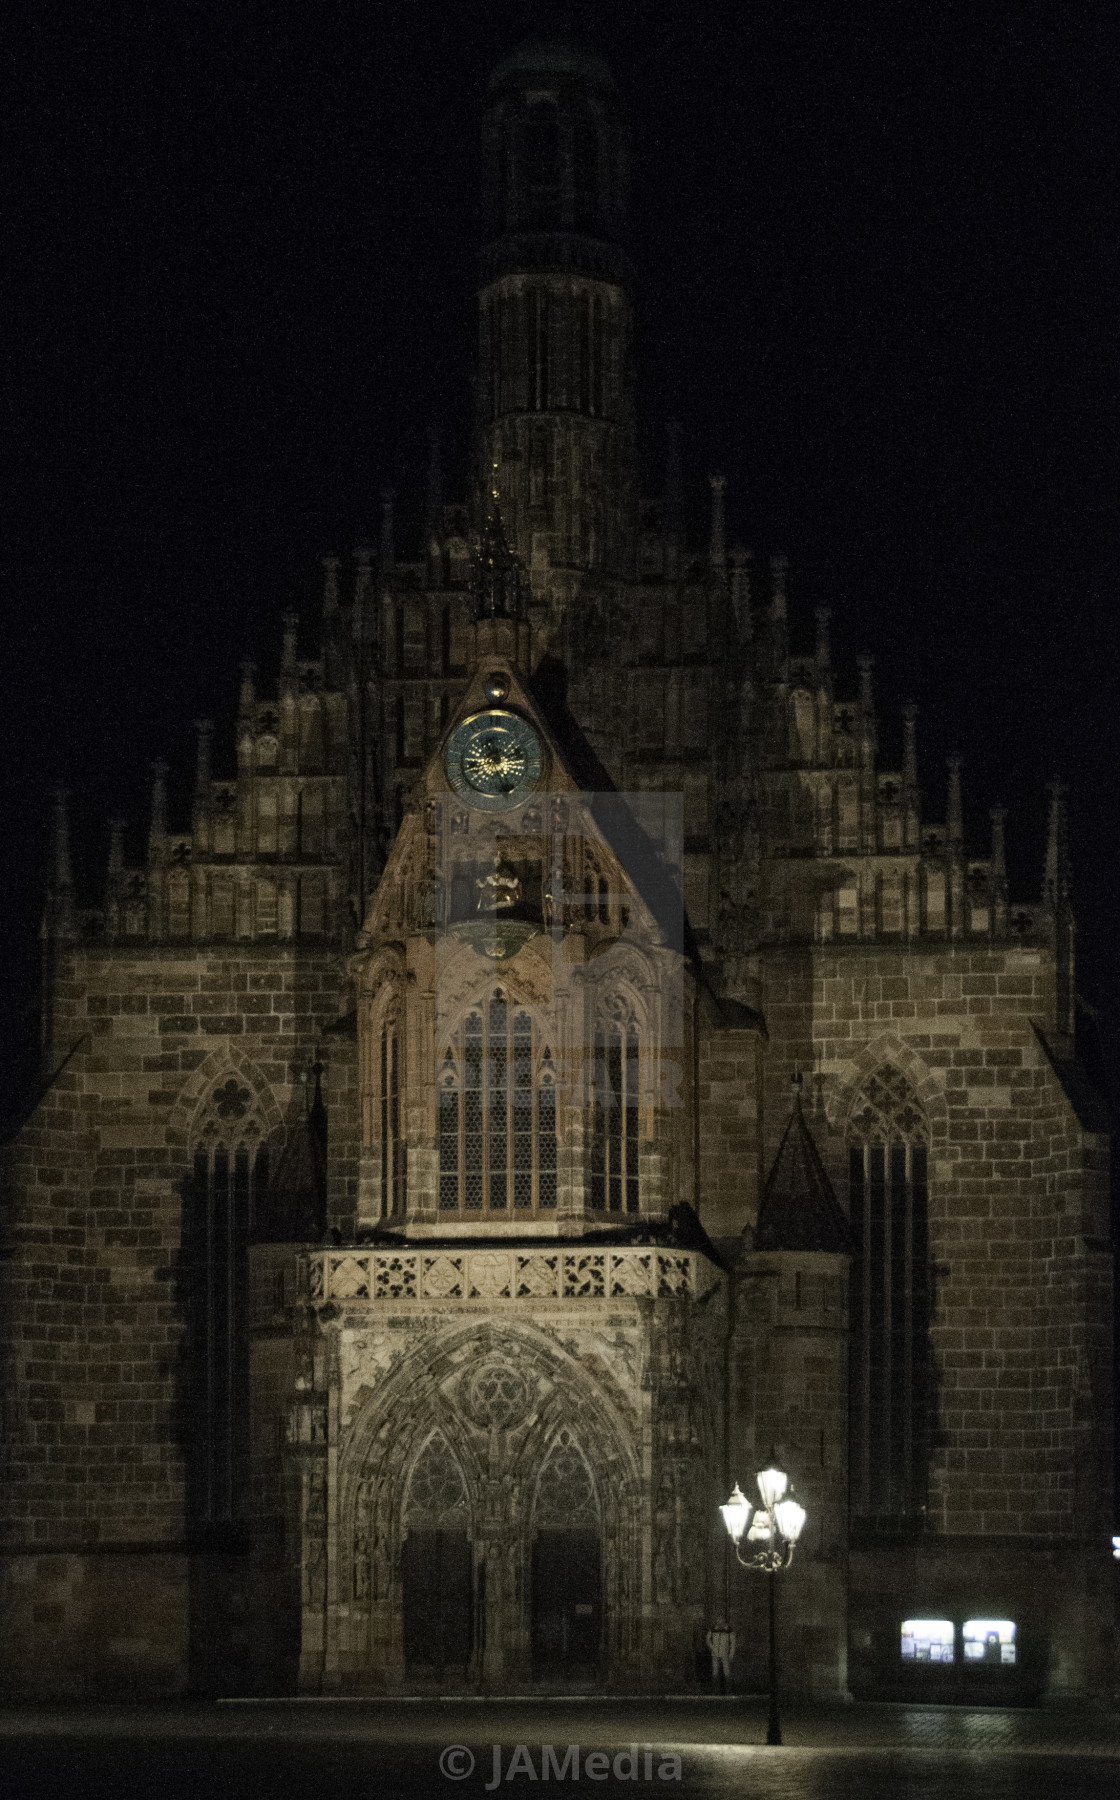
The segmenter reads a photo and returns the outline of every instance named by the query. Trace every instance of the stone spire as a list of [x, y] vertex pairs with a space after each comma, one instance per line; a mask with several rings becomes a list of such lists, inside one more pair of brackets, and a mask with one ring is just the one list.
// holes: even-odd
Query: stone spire
[[815, 659], [818, 679], [823, 686], [830, 679], [831, 667], [831, 654], [830, 635], [831, 609], [825, 606], [815, 609], [816, 640], [815, 645]]
[[256, 668], [253, 660], [242, 660], [240, 667], [241, 677], [239, 695], [239, 715], [242, 719], [251, 717], [255, 703], [255, 678]]
[[60, 784], [52, 790], [51, 874], [46, 923], [49, 934], [59, 938], [70, 938], [77, 936], [77, 919], [74, 894], [70, 843], [69, 790]]
[[748, 642], [753, 636], [751, 597], [750, 552], [737, 543], [730, 552], [730, 589], [733, 610], [741, 641]]
[[297, 673], [297, 654], [299, 623], [299, 615], [294, 609], [286, 609], [282, 616], [283, 632], [283, 642], [281, 666], [281, 675], [290, 680], [294, 679]]
[[524, 616], [524, 586], [522, 565], [507, 544], [502, 516], [497, 465], [491, 471], [487, 509], [479, 545], [476, 573], [476, 593], [479, 618], [504, 618], [519, 620]]
[[802, 1109], [801, 1094], [802, 1077], [798, 1071], [793, 1078], [791, 1113], [776, 1157], [765, 1183], [754, 1240], [755, 1250], [846, 1253], [856, 1248], [849, 1224], [836, 1196]]
[[949, 774], [946, 821], [947, 874], [948, 880], [947, 903], [949, 937], [956, 939], [961, 936], [965, 927], [965, 903], [963, 825], [961, 786], [962, 757], [955, 754], [946, 759]]
[[152, 792], [148, 846], [149, 862], [161, 862], [165, 853], [167, 833], [167, 777], [169, 764], [160, 758], [152, 763]]
[[782, 682], [787, 678], [788, 644], [787, 594], [788, 560], [783, 554], [774, 554], [770, 559], [771, 591], [770, 619], [771, 652], [774, 678]]
[[902, 709], [904, 730], [902, 781], [903, 846], [905, 850], [916, 851], [920, 846], [920, 795], [918, 775], [916, 729], [918, 710], [915, 703], [909, 701]]
[[1052, 910], [1056, 974], [1055, 1047], [1060, 1054], [1073, 1055], [1075, 1027], [1075, 926], [1071, 903], [1071, 869], [1068, 839], [1067, 788], [1056, 778], [1046, 785], [1050, 800], [1047, 845], [1042, 899]]
[[992, 833], [989, 885], [989, 931], [992, 936], [1002, 938], [1007, 934], [1008, 892], [1005, 845], [1005, 823], [1008, 809], [1002, 805], [997, 805], [990, 810]]
[[709, 567], [721, 578], [725, 577], [727, 564], [725, 509], [726, 477], [721, 474], [712, 474], [709, 479], [712, 496], [709, 547]]
[[372, 632], [376, 618], [376, 609], [369, 606], [373, 552], [367, 545], [355, 550], [356, 573], [351, 624], [351, 634], [355, 643], [362, 643]]
[[441, 568], [441, 558], [443, 538], [443, 496], [440, 435], [434, 424], [427, 431], [428, 454], [425, 520], [425, 552], [429, 565], [429, 582], [437, 586]]
[[1046, 785], [1050, 799], [1047, 842], [1042, 896], [1045, 903], [1055, 907], [1070, 898], [1070, 870], [1068, 848], [1068, 824], [1066, 808], [1067, 788], [1055, 777]]
[[197, 735], [195, 780], [192, 811], [192, 832], [196, 851], [209, 849], [208, 835], [211, 809], [211, 755], [213, 723], [210, 719], [198, 719], [193, 723]]
[[684, 560], [683, 493], [680, 448], [681, 426], [676, 420], [667, 425], [667, 445], [665, 501], [666, 572], [672, 577], [682, 573]]
[[391, 580], [395, 565], [394, 530], [394, 513], [395, 491], [392, 487], [383, 487], [380, 492], [381, 512], [379, 571], [382, 583], [387, 583]]
[[105, 898], [105, 922], [106, 936], [113, 940], [121, 934], [121, 894], [124, 866], [124, 835], [127, 821], [121, 816], [115, 815], [109, 819], [109, 844], [106, 875]]
[[328, 689], [336, 689], [341, 683], [343, 674], [342, 647], [343, 626], [339, 588], [339, 558], [326, 555], [322, 560], [324, 579], [322, 609], [322, 642], [321, 649], [325, 683]]

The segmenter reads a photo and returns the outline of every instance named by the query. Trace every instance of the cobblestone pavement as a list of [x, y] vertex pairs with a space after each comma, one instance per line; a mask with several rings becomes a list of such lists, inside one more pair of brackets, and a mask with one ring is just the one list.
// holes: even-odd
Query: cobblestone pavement
[[629, 1794], [658, 1791], [703, 1800], [968, 1800], [1115, 1800], [1120, 1794], [1120, 1714], [1115, 1711], [877, 1706], [789, 1706], [783, 1710], [784, 1746], [766, 1747], [764, 1701], [663, 1699], [652, 1700], [310, 1701], [187, 1703], [147, 1707], [23, 1706], [0, 1710], [0, 1800], [196, 1800], [312, 1800], [326, 1790], [347, 1800], [499, 1795], [578, 1782], [578, 1792]]

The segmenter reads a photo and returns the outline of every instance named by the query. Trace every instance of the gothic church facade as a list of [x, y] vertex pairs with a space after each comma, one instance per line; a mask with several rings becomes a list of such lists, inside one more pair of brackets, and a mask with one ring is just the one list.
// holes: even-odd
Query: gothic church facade
[[492, 75], [484, 110], [487, 240], [480, 262], [474, 493], [445, 504], [434, 440], [421, 556], [398, 555], [387, 493], [379, 547], [326, 565], [317, 654], [305, 655], [310, 626], [287, 614], [274, 693], [245, 666], [235, 728], [236, 773], [215, 777], [203, 722], [190, 830], [173, 828], [157, 764], [146, 856], [133, 866], [115, 826], [102, 904], [77, 905], [61, 795], [44, 936], [44, 1082], [40, 1101], [7, 1148], [2, 1285], [4, 1681], [9, 1690], [66, 1693], [489, 1691], [592, 1685], [649, 1692], [695, 1685], [706, 1628], [729, 1611], [744, 1684], [761, 1685], [756, 1584], [730, 1565], [716, 1507], [776, 1446], [809, 1514], [805, 1536], [781, 1588], [787, 1677], [813, 1694], [1005, 1697], [1090, 1693], [1111, 1682], [1111, 1269], [1105, 1127], [1073, 1055], [1073, 936], [1061, 795], [1055, 790], [1041, 902], [1010, 901], [998, 808], [987, 856], [965, 850], [957, 764], [944, 823], [923, 806], [913, 710], [900, 770], [881, 767], [870, 660], [852, 698], [835, 692], [825, 612], [809, 655], [792, 647], [782, 559], [760, 573], [726, 540], [720, 477], [704, 554], [686, 544], [675, 441], [661, 497], [643, 500], [636, 484], [632, 274], [626, 251], [627, 134], [609, 69], [569, 39], [538, 37], [513, 50]]

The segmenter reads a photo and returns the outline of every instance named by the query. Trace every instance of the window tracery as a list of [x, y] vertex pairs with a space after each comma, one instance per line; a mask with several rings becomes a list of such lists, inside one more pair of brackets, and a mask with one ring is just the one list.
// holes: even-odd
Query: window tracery
[[534, 1517], [537, 1528], [599, 1529], [598, 1495], [589, 1466], [571, 1432], [565, 1428], [557, 1436], [549, 1450], [538, 1477], [535, 1501]]
[[914, 1088], [900, 1069], [887, 1064], [869, 1077], [851, 1106], [848, 1123], [850, 1215], [860, 1249], [852, 1268], [852, 1504], [856, 1514], [887, 1521], [921, 1513], [924, 1498], [927, 1422], [929, 1292], [928, 1257], [928, 1121]]
[[191, 1161], [190, 1203], [184, 1215], [184, 1249], [189, 1288], [189, 1338], [194, 1414], [199, 1426], [192, 1438], [191, 1470], [192, 1510], [201, 1522], [229, 1521], [237, 1516], [247, 1409], [247, 1342], [245, 1328], [248, 1244], [268, 1191], [270, 1150], [262, 1100], [237, 1073], [218, 1078], [199, 1104], [190, 1137]]
[[445, 1051], [438, 1076], [439, 1210], [468, 1213], [549, 1210], [556, 1207], [557, 1154], [556, 1133], [556, 1073], [549, 1045], [543, 1044], [531, 1013], [510, 1003], [503, 989], [495, 987], [485, 1004], [470, 1011]]
[[468, 1495], [462, 1471], [445, 1437], [439, 1431], [428, 1439], [413, 1466], [408, 1486], [405, 1509], [406, 1524], [410, 1529], [439, 1530], [465, 1530], [469, 1513]]
[[639, 1038], [633, 1011], [623, 996], [612, 995], [602, 1003], [595, 1029], [593, 1068], [593, 1100], [591, 1178], [591, 1205], [594, 1210], [638, 1212], [640, 1202], [639, 1163]]

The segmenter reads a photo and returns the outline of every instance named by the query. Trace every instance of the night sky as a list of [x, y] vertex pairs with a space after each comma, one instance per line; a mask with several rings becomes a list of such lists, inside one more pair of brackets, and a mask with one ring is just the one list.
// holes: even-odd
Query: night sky
[[[705, 535], [708, 472], [727, 472], [731, 539], [790, 554], [793, 633], [810, 640], [812, 607], [830, 603], [840, 691], [854, 690], [856, 653], [873, 650], [884, 760], [900, 755], [899, 704], [916, 698], [927, 817], [943, 819], [946, 754], [962, 752], [968, 850], [986, 853], [990, 805], [1006, 802], [1013, 898], [1039, 897], [1049, 777], [1069, 780], [1082, 992], [1114, 1066], [1120, 1042], [1116, 896], [1120, 894], [1116, 176], [1120, 98], [1113, 7], [1063, 4], [635, 4], [574, 8], [612, 65], [632, 118], [645, 491], [660, 492], [665, 420], [678, 417], [696, 540]], [[397, 486], [400, 554], [415, 554], [428, 424], [442, 427], [449, 498], [465, 470], [482, 97], [489, 68], [518, 35], [519, 6], [341, 0], [312, 6], [87, 4], [34, 11], [10, 74], [8, 294], [5, 519], [4, 1035], [14, 1050], [32, 997], [50, 785], [71, 786], [82, 900], [99, 897], [111, 811], [130, 816], [130, 856], [140, 853], [153, 757], [172, 760], [172, 828], [186, 826], [196, 715], [218, 720], [216, 774], [230, 772], [238, 661], [248, 654], [274, 672], [284, 606], [317, 601], [320, 557], [371, 538], [382, 484]]]

